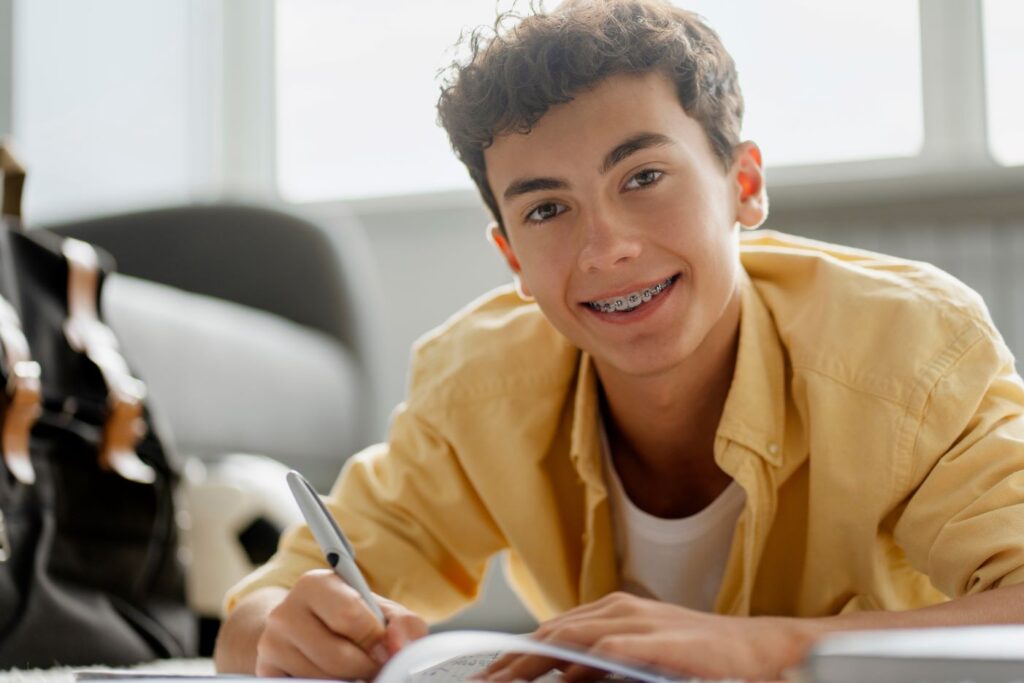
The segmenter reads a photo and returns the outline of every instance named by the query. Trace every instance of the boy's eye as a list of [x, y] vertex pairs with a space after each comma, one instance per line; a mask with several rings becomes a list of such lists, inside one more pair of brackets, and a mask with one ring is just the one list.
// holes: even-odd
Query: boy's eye
[[550, 202], [541, 205], [533, 209], [527, 216], [527, 220], [531, 222], [542, 222], [558, 216], [566, 210], [565, 206], [554, 202]]
[[646, 169], [638, 172], [632, 176], [625, 186], [626, 189], [638, 189], [642, 187], [650, 185], [658, 181], [663, 174], [662, 170]]

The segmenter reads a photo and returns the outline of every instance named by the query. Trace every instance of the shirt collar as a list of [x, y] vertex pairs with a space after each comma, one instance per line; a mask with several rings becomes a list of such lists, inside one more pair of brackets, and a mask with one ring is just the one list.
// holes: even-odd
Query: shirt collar
[[[770, 312], [745, 271], [741, 270], [741, 307], [739, 340], [735, 370], [716, 436], [741, 444], [771, 465], [778, 466], [782, 463], [782, 442], [785, 425], [785, 355]], [[579, 356], [570, 445], [570, 456], [581, 478], [592, 486], [603, 488], [600, 466], [598, 434], [597, 377], [591, 357], [583, 351]]]
[[760, 456], [771, 465], [778, 466], [782, 463], [782, 443], [785, 426], [785, 354], [771, 314], [746, 272], [741, 270], [741, 311], [739, 341], [734, 374], [716, 436], [739, 443]]
[[581, 478], [591, 487], [603, 488], [604, 484], [600, 467], [598, 422], [599, 417], [598, 402], [598, 380], [592, 360], [588, 353], [580, 352], [573, 408], [573, 421], [570, 439], [570, 456]]

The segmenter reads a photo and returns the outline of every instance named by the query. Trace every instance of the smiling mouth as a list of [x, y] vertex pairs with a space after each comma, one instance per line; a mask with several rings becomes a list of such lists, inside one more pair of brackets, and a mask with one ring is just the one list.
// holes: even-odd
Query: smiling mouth
[[585, 302], [585, 305], [595, 311], [603, 313], [611, 313], [630, 312], [649, 302], [660, 295], [672, 285], [679, 276], [678, 273], [660, 282], [651, 286], [617, 297], [607, 299]]

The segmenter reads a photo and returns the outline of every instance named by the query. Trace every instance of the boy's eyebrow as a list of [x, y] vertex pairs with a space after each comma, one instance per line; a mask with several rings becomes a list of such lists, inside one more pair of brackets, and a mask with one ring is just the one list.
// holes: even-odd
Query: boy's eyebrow
[[503, 194], [504, 199], [508, 200], [514, 197], [532, 192], [556, 189], [564, 189], [568, 187], [568, 183], [564, 180], [548, 177], [537, 177], [524, 179], [514, 181], [507, 187]]
[[651, 147], [673, 144], [673, 140], [667, 136], [659, 133], [641, 132], [630, 137], [610, 151], [604, 159], [599, 171], [604, 174], [617, 164], [635, 152]]
[[[643, 132], [631, 136], [611, 150], [605, 157], [599, 171], [604, 174], [624, 159], [638, 151], [652, 147], [673, 144], [673, 140], [667, 136], [659, 133]], [[568, 188], [570, 183], [562, 179], [550, 177], [533, 177], [514, 181], [504, 190], [503, 197], [506, 201], [518, 196], [532, 192]]]

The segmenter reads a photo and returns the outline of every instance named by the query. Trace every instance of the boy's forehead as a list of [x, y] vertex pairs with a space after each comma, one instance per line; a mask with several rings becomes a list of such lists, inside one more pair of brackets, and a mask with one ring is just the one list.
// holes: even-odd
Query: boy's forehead
[[682, 111], [672, 82], [658, 71], [642, 74], [614, 74], [603, 79], [593, 86], [574, 94], [572, 100], [550, 107], [531, 128], [530, 133], [511, 131], [500, 134], [495, 138], [538, 137], [535, 133], [549, 130], [553, 134], [562, 134], [584, 128], [627, 126], [636, 119], [649, 118], [663, 109]]
[[495, 136], [493, 144], [484, 150], [487, 173], [495, 194], [500, 195], [502, 188], [494, 185], [521, 171], [541, 170], [538, 166], [548, 167], [587, 160], [592, 161], [600, 159], [623, 140], [640, 133], [665, 134], [683, 145], [689, 142], [706, 143], [704, 132], [697, 121], [688, 116], [679, 101], [673, 83], [658, 71], [641, 75], [619, 74], [609, 76], [593, 87], [575, 95], [573, 100], [551, 107], [527, 132], [509, 131]]

